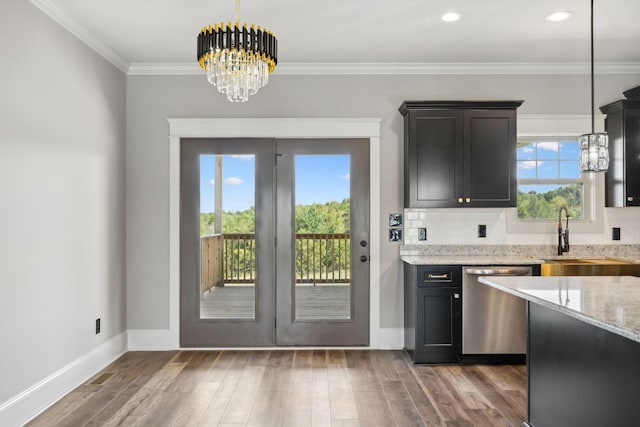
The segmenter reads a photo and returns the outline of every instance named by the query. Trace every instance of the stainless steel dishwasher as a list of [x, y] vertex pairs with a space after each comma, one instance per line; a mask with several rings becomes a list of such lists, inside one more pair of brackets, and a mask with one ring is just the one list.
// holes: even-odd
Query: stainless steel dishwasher
[[526, 306], [524, 300], [478, 282], [478, 276], [521, 276], [532, 275], [533, 268], [529, 266], [475, 266], [477, 267], [463, 267], [462, 294], [462, 353], [472, 355], [506, 354], [526, 354]]

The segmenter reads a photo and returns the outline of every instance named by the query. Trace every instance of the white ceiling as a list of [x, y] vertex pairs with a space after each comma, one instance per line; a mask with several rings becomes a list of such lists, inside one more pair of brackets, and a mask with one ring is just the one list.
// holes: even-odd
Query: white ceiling
[[[240, 21], [265, 27], [274, 32], [279, 44], [279, 64], [283, 66], [301, 64], [308, 66], [327, 64], [346, 66], [379, 63], [390, 65], [407, 64], [584, 64], [589, 62], [589, 0], [328, 0], [316, 1], [294, 0], [241, 0]], [[209, 24], [235, 20], [235, 0], [29, 0], [125, 71], [137, 66], [165, 66], [169, 64], [195, 67], [196, 37], [201, 28]], [[633, 65], [636, 73], [640, 63], [640, 0], [595, 0], [595, 54], [597, 64]], [[545, 15], [560, 10], [568, 10], [574, 14], [569, 20], [557, 23], [545, 22]], [[458, 22], [446, 23], [439, 19], [441, 14], [454, 10], [463, 16]]]

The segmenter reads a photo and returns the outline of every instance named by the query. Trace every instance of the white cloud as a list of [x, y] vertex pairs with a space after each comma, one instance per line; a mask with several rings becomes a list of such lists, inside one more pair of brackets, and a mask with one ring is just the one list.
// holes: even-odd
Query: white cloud
[[214, 186], [215, 186], [215, 179], [211, 179], [208, 181], [209, 185]]
[[239, 185], [243, 183], [243, 181], [241, 178], [237, 177], [229, 177], [224, 180], [225, 185], [226, 184], [233, 185]]
[[528, 145], [523, 148], [522, 149], [523, 152], [528, 153], [533, 153], [534, 151], [534, 150], [533, 146], [529, 145]]
[[536, 145], [541, 149], [556, 152], [558, 152], [559, 148], [559, 146], [558, 142], [540, 142]]
[[348, 173], [343, 175], [342, 174], [341, 178], [347, 181], [351, 180], [350, 179], [350, 173]]
[[528, 170], [529, 169], [535, 169], [537, 165], [541, 165], [544, 163], [540, 161], [520, 161], [522, 162], [518, 162], [518, 167], [522, 169]]
[[256, 155], [250, 154], [247, 154], [243, 155], [231, 155], [231, 158], [243, 160], [253, 160], [255, 156]]

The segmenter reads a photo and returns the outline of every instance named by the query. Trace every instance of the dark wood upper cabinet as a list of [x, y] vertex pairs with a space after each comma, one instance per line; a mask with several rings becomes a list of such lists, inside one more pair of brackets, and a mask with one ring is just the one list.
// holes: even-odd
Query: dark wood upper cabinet
[[404, 133], [405, 167], [405, 207], [515, 207], [517, 200], [516, 177], [516, 109], [524, 101], [493, 101], [479, 102], [451, 101], [413, 102], [407, 101], [399, 108], [405, 119]]
[[640, 206], [640, 100], [620, 100], [610, 104], [600, 107], [601, 112], [607, 115], [605, 122], [605, 129], [609, 136], [609, 152], [610, 160], [608, 170], [605, 175], [605, 203], [607, 207]]

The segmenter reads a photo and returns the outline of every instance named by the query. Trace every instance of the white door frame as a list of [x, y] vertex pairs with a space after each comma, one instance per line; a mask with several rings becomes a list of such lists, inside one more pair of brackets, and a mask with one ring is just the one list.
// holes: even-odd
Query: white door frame
[[180, 348], [179, 344], [180, 238], [180, 138], [261, 138], [265, 137], [282, 138], [368, 138], [370, 142], [370, 253], [370, 348], [379, 348], [380, 344], [380, 196], [380, 118], [258, 118], [254, 119], [234, 118], [205, 118], [201, 119], [169, 118], [169, 221], [169, 327], [168, 336], [160, 332], [155, 342], [155, 347], [171, 349]]

